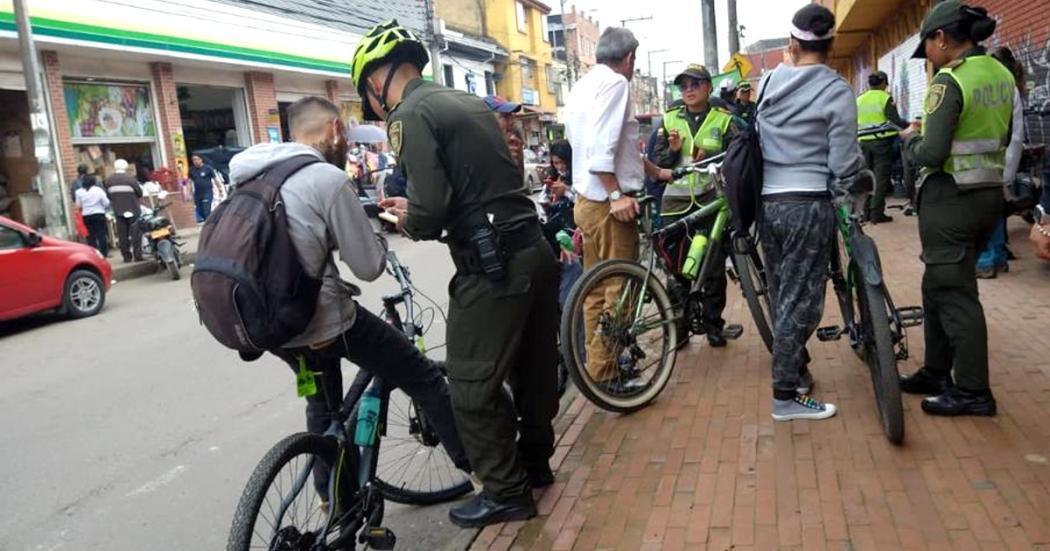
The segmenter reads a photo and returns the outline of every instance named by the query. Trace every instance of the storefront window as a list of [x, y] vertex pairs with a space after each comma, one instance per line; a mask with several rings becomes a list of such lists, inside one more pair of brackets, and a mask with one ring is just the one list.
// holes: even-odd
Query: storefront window
[[157, 130], [149, 86], [145, 84], [127, 83], [66, 82], [64, 86], [65, 99], [77, 164], [85, 164], [97, 175], [104, 177], [111, 175], [113, 163], [118, 159], [123, 159], [133, 166], [140, 181], [146, 181], [156, 165], [157, 139]]

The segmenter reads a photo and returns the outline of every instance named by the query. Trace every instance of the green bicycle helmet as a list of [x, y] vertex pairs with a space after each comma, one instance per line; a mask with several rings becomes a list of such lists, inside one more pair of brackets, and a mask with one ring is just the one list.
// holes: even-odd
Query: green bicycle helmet
[[[367, 76], [375, 67], [388, 63], [411, 63], [421, 71], [430, 60], [426, 47], [411, 31], [399, 25], [396, 18], [371, 28], [363, 37], [354, 52], [351, 64], [351, 76], [353, 84], [361, 99], [365, 120], [380, 120], [379, 116], [372, 110], [367, 98]], [[386, 110], [386, 97], [394, 72], [392, 70], [383, 89], [376, 94]]]

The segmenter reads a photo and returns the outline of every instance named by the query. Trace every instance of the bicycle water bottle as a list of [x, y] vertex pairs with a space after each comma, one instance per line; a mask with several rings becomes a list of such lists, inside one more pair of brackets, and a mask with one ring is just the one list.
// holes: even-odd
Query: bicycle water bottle
[[683, 264], [682, 271], [683, 277], [691, 280], [696, 278], [708, 243], [707, 237], [702, 234], [698, 234], [693, 237], [685, 260]]
[[378, 389], [374, 387], [370, 387], [365, 391], [360, 400], [358, 405], [357, 422], [354, 439], [355, 444], [363, 447], [372, 446], [375, 442], [378, 426], [380, 412], [381, 402]]

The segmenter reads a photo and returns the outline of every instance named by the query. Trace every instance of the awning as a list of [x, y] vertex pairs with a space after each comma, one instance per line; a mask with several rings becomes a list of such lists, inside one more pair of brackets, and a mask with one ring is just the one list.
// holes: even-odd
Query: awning
[[839, 0], [835, 9], [836, 13], [837, 26], [835, 30], [835, 40], [830, 54], [830, 58], [849, 58], [864, 44], [872, 40], [875, 32], [891, 17], [897, 12], [904, 0]]

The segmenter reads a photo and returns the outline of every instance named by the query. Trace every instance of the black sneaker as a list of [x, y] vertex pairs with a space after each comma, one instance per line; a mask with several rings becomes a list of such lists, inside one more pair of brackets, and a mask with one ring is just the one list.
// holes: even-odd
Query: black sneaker
[[926, 367], [921, 368], [921, 369], [909, 376], [900, 378], [900, 387], [903, 392], [913, 394], [920, 394], [930, 396], [942, 395], [953, 386], [951, 375], [937, 373]]
[[708, 341], [710, 346], [714, 348], [721, 348], [727, 346], [727, 340], [723, 334], [719, 331], [709, 331], [706, 335]]
[[525, 520], [536, 516], [537, 512], [535, 504], [530, 493], [515, 497], [497, 500], [485, 492], [474, 496], [464, 504], [449, 510], [449, 518], [452, 523], [461, 528], [475, 528], [503, 522]]
[[996, 402], [990, 390], [978, 391], [970, 391], [956, 387], [951, 387], [944, 394], [928, 397], [922, 400], [921, 409], [928, 414], [942, 416], [995, 416], [997, 412]]
[[886, 223], [894, 221], [892, 217], [883, 213], [884, 214], [874, 214], [869, 220], [874, 224]]

